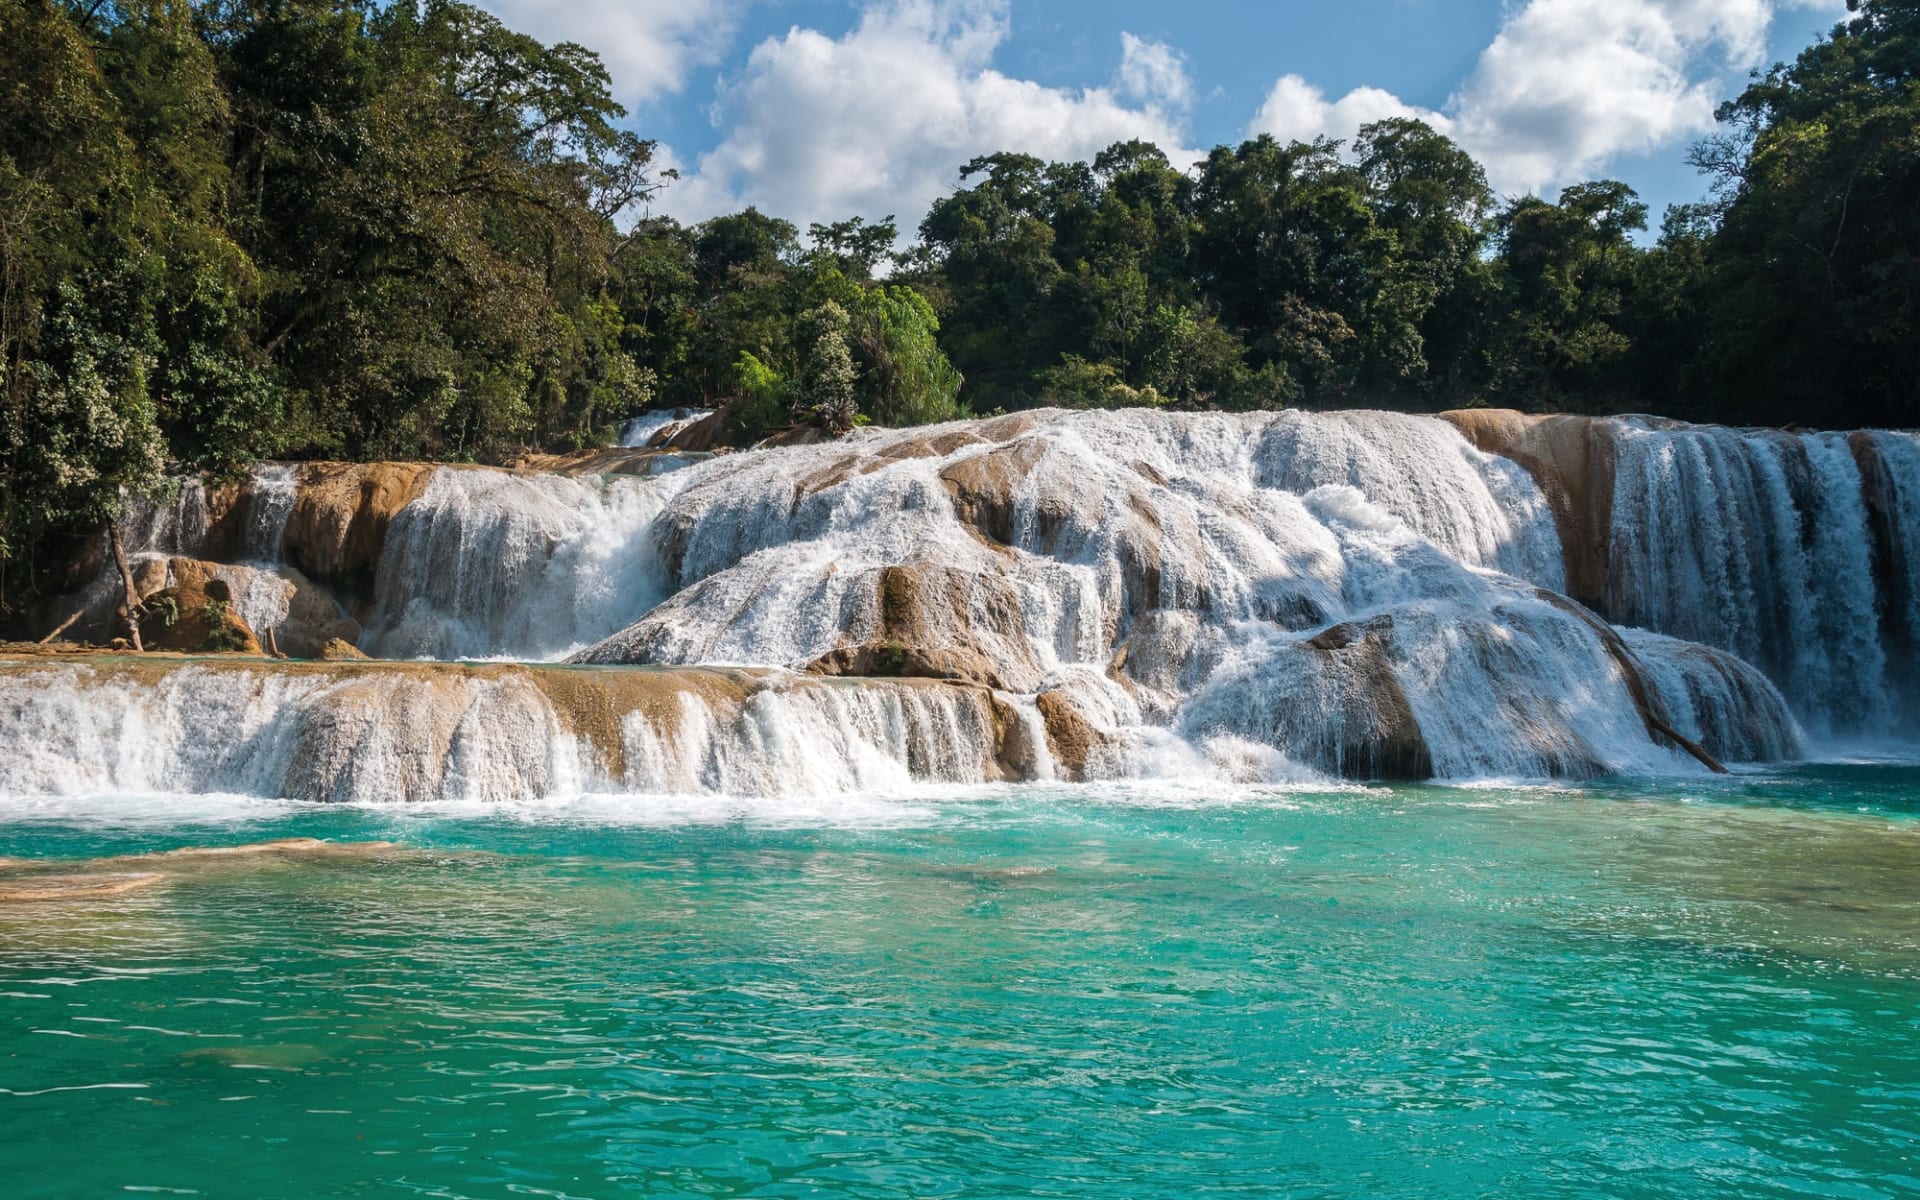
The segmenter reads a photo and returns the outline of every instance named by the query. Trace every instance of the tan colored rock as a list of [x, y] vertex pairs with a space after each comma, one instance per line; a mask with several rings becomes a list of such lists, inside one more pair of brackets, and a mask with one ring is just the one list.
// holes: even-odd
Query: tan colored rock
[[1042, 674], [1024, 634], [1024, 620], [1018, 595], [1004, 577], [937, 565], [905, 565], [884, 567], [874, 572], [876, 622], [871, 636], [858, 643], [835, 649], [806, 665], [808, 673], [835, 676], [914, 677], [950, 680], [1017, 692], [1031, 691], [1039, 685]]
[[1054, 689], [1039, 693], [1035, 702], [1043, 718], [1050, 751], [1057, 771], [1069, 781], [1085, 780], [1088, 762], [1095, 752], [1109, 744], [1110, 738], [1087, 718], [1064, 690]]
[[659, 449], [682, 451], [711, 451], [725, 446], [731, 414], [731, 406], [725, 406], [698, 420], [677, 428], [663, 440], [657, 439]]
[[331, 638], [322, 643], [317, 652], [312, 657], [323, 662], [344, 662], [371, 661], [367, 655], [350, 642], [340, 638]]
[[[965, 458], [948, 466], [939, 477], [951, 495], [958, 518], [983, 541], [1002, 547], [1010, 546], [1015, 542], [1016, 495], [1047, 447], [1045, 440], [1034, 437]], [[1044, 524], [1036, 531], [1044, 540], [1051, 532]]]
[[702, 455], [651, 448], [612, 447], [555, 454], [525, 454], [508, 465], [514, 471], [577, 477], [615, 475], [647, 477], [658, 473], [664, 468], [706, 457]]
[[141, 622], [141, 639], [148, 649], [203, 653], [227, 652], [251, 655], [264, 653], [256, 635], [232, 605], [232, 592], [228, 583], [201, 569], [210, 566], [193, 560], [173, 560], [183, 565], [181, 576], [174, 584], [145, 599], [147, 611]]
[[434, 468], [424, 463], [308, 463], [301, 466], [297, 495], [283, 536], [286, 561], [314, 579], [341, 582], [370, 593], [371, 574], [378, 564], [388, 527], [401, 509], [421, 495]]
[[1388, 780], [1423, 780], [1433, 776], [1433, 762], [1419, 723], [1387, 658], [1387, 641], [1391, 631], [1391, 617], [1333, 625], [1304, 644], [1319, 654], [1341, 700], [1334, 708], [1342, 720], [1331, 729], [1335, 744], [1319, 748], [1327, 757], [1317, 765], [1349, 777]]
[[1467, 409], [1440, 413], [1439, 418], [1450, 423], [1479, 450], [1510, 459], [1527, 470], [1544, 493], [1553, 511], [1566, 565], [1569, 595], [1584, 604], [1598, 607], [1605, 604], [1612, 519], [1615, 456], [1610, 419], [1562, 414], [1529, 414], [1507, 409]]
[[274, 573], [286, 589], [286, 615], [273, 629], [275, 642], [282, 653], [297, 658], [318, 658], [327, 644], [337, 641], [355, 645], [362, 634], [362, 626], [342, 608], [332, 595], [294, 568], [284, 566]]
[[775, 448], [821, 444], [835, 439], [829, 432], [815, 425], [796, 426], [782, 430], [764, 439], [758, 444], [759, 448]]

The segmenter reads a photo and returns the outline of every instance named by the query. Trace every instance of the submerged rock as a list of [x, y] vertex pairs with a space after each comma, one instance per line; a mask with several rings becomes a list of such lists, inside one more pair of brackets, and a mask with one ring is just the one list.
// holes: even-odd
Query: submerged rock
[[322, 860], [385, 858], [399, 851], [397, 843], [381, 841], [339, 843], [310, 838], [291, 838], [232, 846], [182, 848], [168, 851], [78, 860], [0, 858], [0, 903], [23, 904], [108, 899], [164, 884], [188, 874], [244, 869], [264, 864]]

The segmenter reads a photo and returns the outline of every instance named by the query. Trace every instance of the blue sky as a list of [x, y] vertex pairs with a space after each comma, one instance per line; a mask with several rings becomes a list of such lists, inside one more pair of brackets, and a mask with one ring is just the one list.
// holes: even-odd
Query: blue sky
[[1668, 203], [1699, 199], [1704, 184], [1684, 162], [1686, 147], [1710, 127], [1713, 105], [1738, 91], [1750, 69], [1792, 56], [1844, 15], [1843, 0], [1278, 0], [1261, 3], [1062, 0], [480, 0], [513, 26], [548, 40], [575, 39], [602, 53], [635, 126], [684, 174], [655, 205], [688, 222], [751, 204], [800, 222], [895, 213], [909, 229], [969, 156], [1000, 149], [1083, 159], [1114, 139], [1137, 136], [1158, 142], [1179, 166], [1209, 147], [1263, 130], [1284, 137], [1349, 136], [1360, 122], [1399, 112], [1420, 116], [1443, 128], [1483, 160], [1498, 191], [1555, 193], [1564, 184], [1603, 175], [1627, 180], [1659, 214]]

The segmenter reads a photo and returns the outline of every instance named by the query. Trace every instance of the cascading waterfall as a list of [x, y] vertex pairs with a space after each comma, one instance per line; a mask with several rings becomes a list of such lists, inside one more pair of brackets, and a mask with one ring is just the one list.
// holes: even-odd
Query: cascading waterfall
[[[844, 658], [885, 667], [893, 643], [935, 647], [926, 669], [1042, 695], [1065, 689], [1102, 744], [1089, 770], [1126, 772], [1153, 755], [1143, 728], [1170, 723], [1193, 745], [1267, 746], [1285, 761], [1249, 767], [1267, 778], [1293, 764], [1360, 774], [1533, 777], [1676, 768], [1676, 750], [1656, 739], [1623, 667], [1594, 626], [1538, 595], [1565, 578], [1551, 514], [1542, 492], [1517, 464], [1477, 452], [1442, 422], [1384, 413], [1236, 417], [1103, 413], [1032, 415], [999, 431], [958, 428], [869, 435], [863, 442], [765, 453], [704, 470], [660, 518], [680, 592], [637, 624], [580, 655], [579, 662], [687, 664], [720, 660], [832, 671]], [[1360, 623], [1380, 631], [1362, 655], [1319, 643], [1330, 626]]]
[[[874, 686], [767, 675], [726, 677], [505, 666], [457, 672], [401, 664], [273, 670], [259, 665], [190, 665], [156, 671], [77, 664], [0, 666], [7, 701], [0, 715], [0, 793], [16, 795], [223, 793], [324, 801], [517, 800], [590, 793], [679, 793], [772, 796], [872, 790], [928, 781], [967, 784], [998, 777], [995, 703], [978, 691], [908, 682]], [[606, 712], [620, 702], [637, 705], [623, 720], [608, 724]]]
[[[1911, 685], [1914, 615], [1910, 605], [1913, 547], [1920, 544], [1920, 526], [1909, 498], [1920, 482], [1912, 434], [1793, 434], [1623, 421], [1614, 435], [1616, 459], [1607, 615], [1620, 623], [1723, 648], [1759, 666], [1777, 683], [1805, 722], [1823, 737], [1895, 735], [1903, 728], [1903, 691]], [[1880, 453], [1894, 505], [1875, 541], [1855, 447], [1862, 442]], [[1875, 573], [1875, 544], [1888, 544], [1909, 582], [1902, 588]]]
[[298, 482], [296, 469], [290, 464], [265, 463], [257, 465], [251, 473], [245, 501], [247, 521], [244, 532], [243, 556], [247, 562], [264, 565], [276, 565], [283, 561], [283, 540], [288, 521], [297, 498]]
[[207, 486], [197, 477], [174, 480], [170, 491], [158, 497], [140, 499], [128, 504], [119, 524], [124, 549], [130, 559], [173, 556], [204, 557], [212, 518]]
[[[263, 463], [237, 498], [191, 484], [127, 522], [137, 557], [230, 555], [213, 568], [250, 624], [309, 654], [328, 636], [388, 658], [573, 661], [616, 669], [399, 665], [302, 674], [303, 668], [0, 671], [0, 761], [0, 790], [214, 790], [323, 799], [516, 798], [584, 791], [791, 794], [1058, 776], [1274, 782], [1341, 776], [1469, 780], [1699, 770], [1692, 749], [1740, 763], [1793, 757], [1803, 722], [1820, 738], [1895, 734], [1913, 705], [1920, 623], [1920, 438], [1890, 432], [1792, 435], [1608, 419], [1582, 426], [1607, 443], [1611, 490], [1601, 611], [1623, 631], [1565, 599], [1568, 514], [1525, 456], [1482, 453], [1443, 420], [1387, 413], [1193, 414], [1043, 411], [921, 429], [859, 431], [845, 441], [688, 459], [644, 478], [442, 467], [340, 476], [319, 512], [303, 470]], [[376, 542], [356, 504], [389, 487]], [[325, 572], [318, 584], [286, 565], [290, 545]]]
[[639, 448], [650, 446], [657, 438], [666, 437], [710, 415], [712, 410], [703, 409], [678, 408], [650, 411], [630, 419], [622, 427], [617, 443], [620, 448]]
[[679, 471], [652, 478], [592, 477], [583, 479], [441, 467], [435, 470], [423, 494], [399, 513], [388, 532], [378, 572], [375, 602], [361, 645], [373, 655], [396, 658], [552, 660], [621, 628], [665, 599], [668, 590], [650, 538], [652, 521], [680, 485]]

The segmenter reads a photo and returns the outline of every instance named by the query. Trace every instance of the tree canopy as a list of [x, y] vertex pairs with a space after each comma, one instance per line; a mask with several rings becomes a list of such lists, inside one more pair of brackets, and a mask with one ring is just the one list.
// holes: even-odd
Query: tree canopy
[[1252, 139], [1187, 165], [1138, 140], [1065, 164], [1008, 151], [974, 158], [916, 225], [854, 217], [807, 228], [751, 208], [688, 226], [647, 209], [670, 179], [612, 97], [606, 69], [587, 47], [540, 44], [461, 0], [0, 0], [0, 615], [41, 587], [50, 541], [99, 523], [182, 469], [226, 474], [259, 457], [493, 459], [607, 443], [624, 419], [652, 405], [726, 405], [742, 442], [790, 423], [905, 425], [1042, 404], [1256, 410], [1291, 405], [1631, 410], [1732, 422], [1913, 425], [1920, 394], [1920, 0], [1856, 0], [1827, 37], [1751, 81], [1691, 156], [1710, 181], [1703, 203], [1669, 209], [1648, 245], [1649, 211], [1624, 182], [1583, 181], [1552, 196], [1495, 197], [1479, 164], [1443, 134], [1410, 118], [1368, 124], [1350, 144]]

